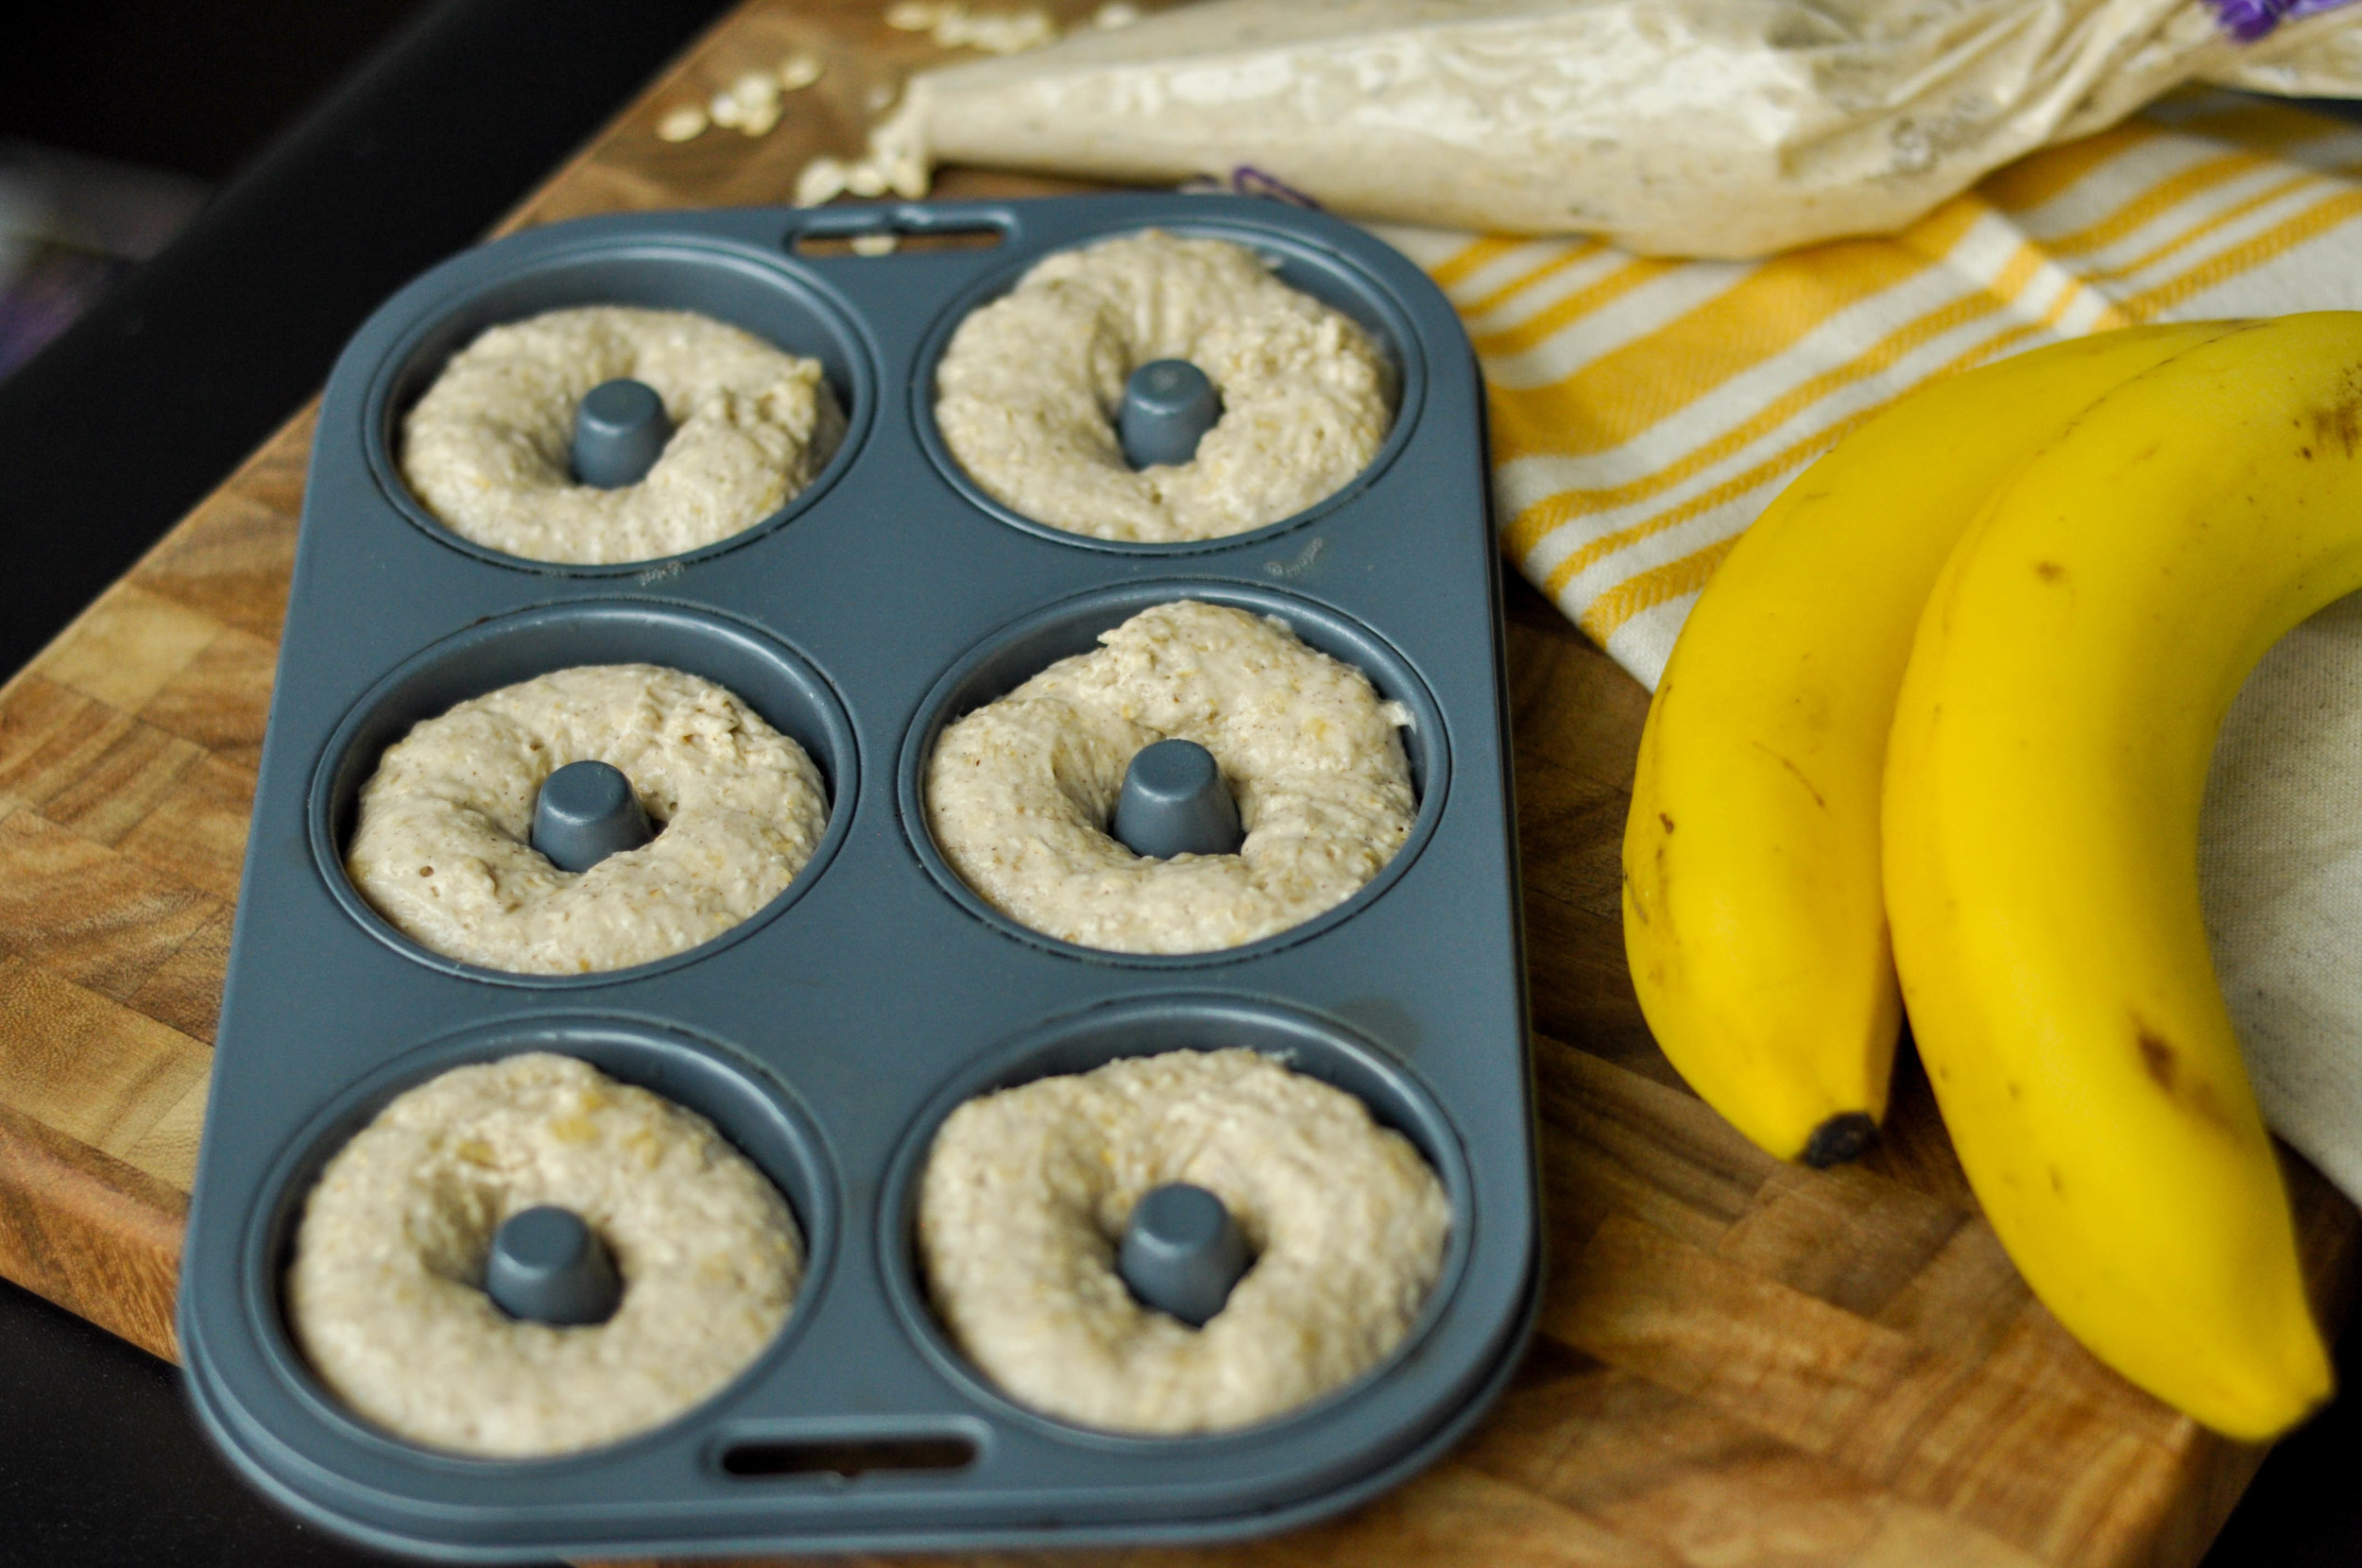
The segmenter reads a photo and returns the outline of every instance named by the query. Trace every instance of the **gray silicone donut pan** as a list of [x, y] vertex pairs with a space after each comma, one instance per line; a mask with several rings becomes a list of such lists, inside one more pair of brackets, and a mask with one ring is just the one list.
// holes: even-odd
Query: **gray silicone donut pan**
[[[360, 331], [334, 369], [318, 420], [182, 1266], [180, 1329], [196, 1407], [246, 1475], [307, 1518], [379, 1547], [483, 1559], [1202, 1540], [1262, 1533], [1338, 1511], [1429, 1464], [1471, 1424], [1515, 1367], [1540, 1287], [1539, 1225], [1498, 596], [1479, 374], [1451, 307], [1410, 262], [1351, 226], [1283, 204], [1225, 196], [1150, 196], [630, 215], [545, 227], [455, 258], [403, 289]], [[1446, 1183], [1455, 1219], [1442, 1279], [1400, 1349], [1347, 1389], [1264, 1425], [1219, 1435], [1155, 1439], [1083, 1429], [1018, 1407], [970, 1368], [934, 1322], [913, 1253], [913, 1188], [933, 1129], [966, 1096], [1122, 1055], [1240, 1044], [1352, 1090], [1425, 1150]], [[312, 1378], [286, 1334], [279, 1291], [295, 1216], [319, 1166], [392, 1095], [451, 1065], [536, 1048], [566, 1051], [704, 1112], [781, 1187], [808, 1239], [807, 1281], [779, 1339], [716, 1398], [655, 1431], [587, 1453], [530, 1461], [454, 1457], [391, 1438], [350, 1414]], [[918, 812], [919, 769], [940, 725], [1150, 604], [1187, 595], [1276, 614], [1408, 706], [1420, 811], [1408, 847], [1354, 900], [1277, 938], [1215, 955], [1125, 958], [1047, 940], [989, 911], [944, 867]], [[505, 976], [436, 956], [397, 933], [356, 897], [339, 865], [357, 786], [405, 726], [465, 697], [573, 663], [664, 662], [722, 681], [804, 745], [829, 779], [831, 821], [815, 858], [772, 907], [701, 948], [635, 969], [567, 979]], [[986, 500], [944, 453], [931, 419], [933, 366], [953, 326], [1047, 252], [1149, 227], [1237, 239], [1379, 332], [1401, 369], [1401, 409], [1384, 452], [1353, 486], [1304, 515], [1232, 538], [1181, 546], [1108, 545], [1036, 525]], [[664, 562], [587, 569], [522, 561], [457, 540], [410, 500], [390, 460], [397, 419], [451, 352], [492, 322], [596, 301], [702, 309], [820, 360], [850, 417], [847, 440], [816, 483], [777, 516], [733, 539]], [[887, 230], [905, 241], [892, 255], [823, 254], [813, 239]]]

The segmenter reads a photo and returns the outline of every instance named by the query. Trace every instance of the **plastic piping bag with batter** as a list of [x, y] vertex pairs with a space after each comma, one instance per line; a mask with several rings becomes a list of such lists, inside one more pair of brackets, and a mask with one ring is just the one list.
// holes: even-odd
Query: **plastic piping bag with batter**
[[2175, 85], [2194, 78], [2285, 94], [2362, 95], [2362, 5], [2295, 18], [2253, 43], [2233, 39], [2205, 0], [1212, 0], [1155, 14], [1122, 29], [1080, 31], [1049, 47], [920, 74], [873, 140], [873, 156], [901, 172], [960, 162], [1142, 183], [1271, 181], [1354, 217], [1512, 233], [1593, 232], [1641, 254], [1746, 258], [1838, 236], [1893, 231], [2025, 151], [2107, 127]]

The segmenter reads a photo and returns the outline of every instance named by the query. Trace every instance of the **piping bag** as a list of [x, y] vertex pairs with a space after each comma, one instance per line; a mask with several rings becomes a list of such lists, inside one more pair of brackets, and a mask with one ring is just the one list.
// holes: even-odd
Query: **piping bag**
[[1893, 232], [2026, 151], [2105, 128], [2174, 86], [2194, 79], [2280, 94], [2362, 97], [2362, 9], [2343, 0], [1207, 0], [1029, 50], [919, 74], [871, 139], [870, 160], [893, 189], [916, 195], [935, 164], [956, 162], [1140, 184], [1201, 180], [1290, 195], [1357, 218], [1511, 234], [1592, 233], [1639, 255], [1747, 258], [1841, 236]]

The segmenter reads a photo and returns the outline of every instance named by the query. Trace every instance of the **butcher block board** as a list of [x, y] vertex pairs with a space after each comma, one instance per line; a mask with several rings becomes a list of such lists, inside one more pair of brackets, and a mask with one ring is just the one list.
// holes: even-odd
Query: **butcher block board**
[[[1907, 1055], [1884, 1143], [1856, 1167], [1817, 1173], [1765, 1157], [1688, 1093], [1651, 1042], [1626, 972], [1619, 928], [1618, 844], [1647, 695], [1536, 594], [1511, 583], [1509, 656], [1548, 1235], [1547, 1289], [1534, 1347], [1493, 1414], [1455, 1454], [1393, 1495], [1328, 1525], [1223, 1550], [1054, 1554], [1056, 1564], [1671, 1565], [2190, 1565], [2199, 1558], [2263, 1452], [2208, 1435], [2098, 1366], [2030, 1297], [1977, 1211], [1916, 1066]], [[0, 1272], [163, 1356], [172, 1356], [174, 1276], [313, 426], [299, 415], [0, 692]], [[887, 28], [880, 6], [754, 0], [723, 22], [513, 216], [509, 229], [602, 211], [781, 201], [809, 156], [857, 149], [872, 106], [909, 70], [945, 57], [927, 38]], [[675, 145], [655, 135], [660, 117], [801, 49], [828, 66], [766, 137], [721, 129]], [[2353, 1269], [2354, 1211], [2293, 1157], [2286, 1162], [2306, 1260], [2325, 1321], [2342, 1321]], [[1072, 186], [954, 171], [938, 189], [960, 196], [1071, 190]]]

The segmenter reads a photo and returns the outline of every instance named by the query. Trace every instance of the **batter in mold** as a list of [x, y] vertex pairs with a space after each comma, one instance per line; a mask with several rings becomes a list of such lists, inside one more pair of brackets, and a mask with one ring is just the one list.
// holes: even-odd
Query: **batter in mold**
[[[1346, 486], [1368, 465], [1388, 435], [1395, 388], [1391, 366], [1372, 336], [1349, 317], [1282, 282], [1253, 250], [1232, 242], [1148, 230], [1051, 255], [1030, 269], [1011, 293], [969, 315], [957, 329], [937, 368], [936, 421], [950, 453], [987, 493], [1022, 515], [1061, 529], [1112, 540], [1171, 542], [1219, 537], [1263, 526], [1304, 510]], [[1143, 365], [1169, 358], [1190, 361], [1214, 383], [1223, 410], [1190, 461], [1135, 469], [1126, 463], [1114, 423], [1129, 376]]]
[[[361, 1416], [395, 1434], [433, 1447], [484, 1456], [546, 1456], [606, 1443], [663, 1423], [707, 1399], [769, 1344], [786, 1319], [803, 1270], [800, 1234], [778, 1190], [699, 1116], [565, 1056], [533, 1053], [452, 1070], [397, 1098], [329, 1162], [305, 1202], [284, 1292], [290, 1325], [301, 1353], [326, 1386]], [[612, 1316], [595, 1324], [563, 1327], [507, 1317], [482, 1287], [493, 1235], [508, 1217], [541, 1204], [564, 1207], [581, 1218], [611, 1255], [624, 1287]]]
[[[1375, 1123], [1360, 1099], [1246, 1049], [1126, 1058], [1082, 1075], [1048, 1078], [966, 1102], [936, 1134], [922, 1179], [917, 1235], [933, 1304], [957, 1344], [985, 1375], [1021, 1404], [1085, 1425], [1171, 1435], [1234, 1428], [1275, 1418], [1348, 1382], [1384, 1357], [1404, 1337], [1437, 1278], [1451, 1220], [1440, 1181], [1408, 1139]], [[1216, 1314], [1196, 1329], [1134, 1301], [1113, 1261], [1129, 1215], [1147, 1192], [1169, 1183], [1190, 1183], [1218, 1196], [1245, 1235], [1256, 1259]]]
[[[692, 313], [615, 306], [559, 310], [488, 330], [454, 356], [402, 421], [401, 470], [419, 500], [456, 534], [500, 552], [537, 560], [584, 564], [629, 562], [677, 554], [740, 533], [775, 512], [808, 485], [841, 440], [846, 421], [816, 361], [788, 353], [738, 328]], [[659, 394], [675, 432], [640, 482], [609, 489], [576, 483], [569, 461], [576, 407], [593, 387], [617, 379], [638, 380]]]
[[[436, 952], [518, 974], [574, 974], [652, 962], [709, 940], [749, 917], [785, 889], [817, 845], [829, 814], [822, 778], [807, 755], [725, 688], [689, 673], [644, 663], [564, 669], [470, 700], [420, 724], [387, 750], [359, 794], [358, 825], [347, 852], [347, 870], [359, 893], [392, 924]], [[644, 846], [610, 855], [578, 875], [558, 868], [530, 845], [539, 789], [558, 767], [587, 759], [607, 762], [624, 773], [658, 832]]]
[[[1147, 609], [1101, 636], [1101, 648], [1059, 661], [943, 731], [927, 767], [927, 810], [934, 840], [947, 861], [985, 901], [1031, 929], [1087, 946], [1128, 952], [1188, 954], [1239, 946], [1285, 930], [1344, 900], [1377, 875], [1404, 844], [1417, 806], [1398, 729], [1411, 721], [1402, 705], [1382, 699], [1361, 672], [1300, 642], [1280, 620], [1184, 599]], [[1210, 752], [1235, 799], [1245, 836], [1237, 853], [1142, 859], [1105, 830], [1132, 758], [1155, 741], [1190, 740]]]

